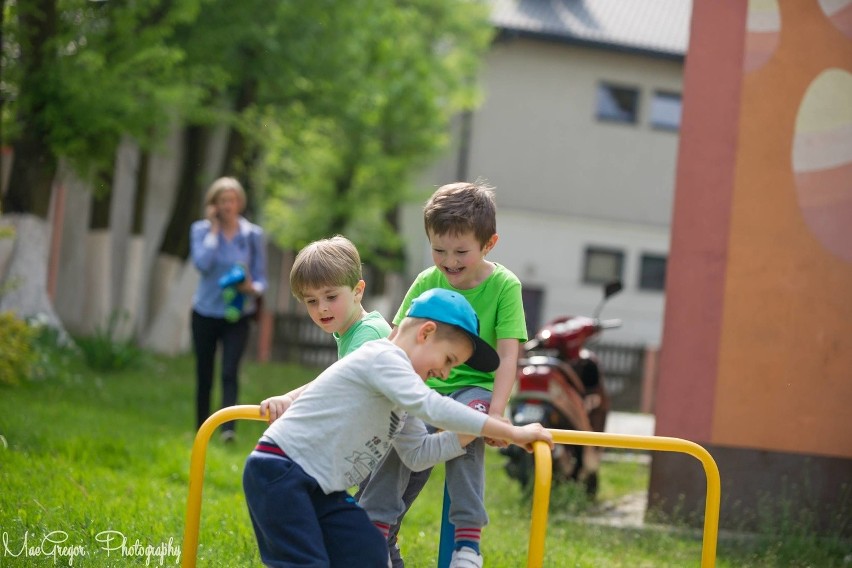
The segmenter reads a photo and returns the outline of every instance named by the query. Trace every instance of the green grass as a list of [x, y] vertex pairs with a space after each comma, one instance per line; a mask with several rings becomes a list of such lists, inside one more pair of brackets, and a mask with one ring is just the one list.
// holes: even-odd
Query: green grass
[[[53, 375], [15, 387], [0, 388], [0, 566], [90, 566], [161, 566], [157, 553], [165, 554], [163, 565], [176, 565], [174, 551], [182, 544], [190, 453], [194, 435], [193, 397], [194, 385], [192, 357], [167, 358], [144, 354], [132, 368], [111, 372], [89, 370], [77, 357], [66, 355], [56, 360]], [[690, 530], [623, 529], [595, 524], [583, 519], [595, 509], [569, 487], [556, 487], [552, 497], [544, 566], [682, 567], [700, 565], [701, 534]], [[246, 420], [239, 424], [237, 442], [224, 446], [215, 435], [208, 449], [197, 566], [261, 566], [241, 491], [242, 463], [265, 424]], [[526, 566], [530, 508], [529, 500], [502, 470], [502, 456], [490, 449], [487, 461], [487, 504], [491, 522], [484, 532], [483, 549], [487, 567]], [[746, 539], [722, 539], [717, 567], [842, 566], [849, 551], [838, 540], [822, 541], [808, 535], [772, 534]], [[400, 540], [409, 568], [435, 567], [442, 500], [442, 470], [440, 466], [406, 520]], [[268, 395], [284, 392], [310, 379], [315, 371], [297, 366], [245, 363], [241, 380], [240, 403], [256, 403]], [[649, 468], [642, 464], [604, 461], [601, 471], [601, 501], [613, 499], [646, 488]], [[111, 535], [115, 547], [125, 538], [125, 556], [118, 547], [107, 555], [103, 539]]]

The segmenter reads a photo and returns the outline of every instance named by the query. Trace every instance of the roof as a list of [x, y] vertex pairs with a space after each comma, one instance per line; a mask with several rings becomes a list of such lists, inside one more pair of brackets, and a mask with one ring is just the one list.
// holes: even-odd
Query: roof
[[491, 20], [494, 25], [505, 33], [533, 36], [547, 39], [592, 45], [605, 48], [643, 53], [655, 56], [677, 58], [684, 57], [688, 45], [692, 0], [491, 0], [493, 6]]

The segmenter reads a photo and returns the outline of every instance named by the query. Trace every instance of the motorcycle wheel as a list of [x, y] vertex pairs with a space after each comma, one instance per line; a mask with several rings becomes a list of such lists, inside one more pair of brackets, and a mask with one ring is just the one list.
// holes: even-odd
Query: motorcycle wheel
[[588, 476], [585, 481], [585, 488], [587, 496], [592, 499], [596, 498], [598, 491], [598, 484], [599, 484], [597, 472]]
[[509, 458], [504, 465], [504, 468], [509, 477], [517, 480], [523, 489], [527, 488], [533, 479], [535, 466], [533, 454], [527, 452], [515, 446], [510, 446], [500, 451]]

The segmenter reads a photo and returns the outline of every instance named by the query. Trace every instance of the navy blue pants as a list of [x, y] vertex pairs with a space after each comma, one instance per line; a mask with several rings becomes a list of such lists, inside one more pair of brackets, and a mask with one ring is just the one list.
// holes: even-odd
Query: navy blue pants
[[348, 493], [341, 491], [326, 495], [313, 477], [305, 473], [300, 466], [287, 457], [254, 451], [247, 458], [243, 478], [243, 486], [262, 561], [266, 566], [276, 568], [295, 567], [386, 568], [389, 561], [387, 543], [381, 532], [370, 522], [365, 512]]

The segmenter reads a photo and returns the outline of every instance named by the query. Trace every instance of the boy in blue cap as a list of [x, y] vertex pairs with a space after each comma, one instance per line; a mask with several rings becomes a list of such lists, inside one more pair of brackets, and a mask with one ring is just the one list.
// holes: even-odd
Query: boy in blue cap
[[[332, 365], [311, 382], [287, 394], [291, 402], [282, 416], [270, 425], [247, 460], [243, 480], [244, 491], [263, 562], [272, 567], [300, 565], [387, 567], [388, 559], [387, 541], [347, 491], [361, 482], [392, 447], [411, 470], [428, 468], [445, 456], [429, 455], [426, 430], [421, 421], [406, 420], [406, 412], [448, 431], [506, 440], [531, 449], [531, 443], [540, 440], [552, 445], [550, 433], [536, 423], [520, 428], [492, 418], [429, 389], [423, 382], [430, 378], [445, 379], [453, 367], [463, 363], [487, 372], [499, 366], [498, 353], [478, 336], [478, 318], [469, 303], [459, 293], [435, 288], [414, 299], [394, 338], [370, 341]], [[418, 427], [406, 430], [407, 423]]]
[[[496, 203], [492, 188], [482, 183], [461, 182], [444, 185], [434, 192], [424, 207], [424, 226], [430, 243], [434, 265], [421, 272], [410, 287], [393, 321], [394, 325], [399, 325], [412, 300], [428, 289], [446, 289], [463, 296], [470, 302], [481, 323], [480, 337], [495, 348], [500, 357], [499, 368], [488, 370], [461, 364], [453, 369], [448, 378], [440, 381], [430, 380], [425, 384], [436, 391], [500, 420], [505, 420], [504, 415], [515, 380], [520, 345], [527, 339], [520, 281], [507, 267], [486, 259], [498, 241], [496, 229]], [[456, 530], [450, 568], [477, 568], [484, 565], [480, 549], [481, 531], [488, 521], [485, 505], [485, 444], [503, 448], [505, 441], [479, 438], [467, 445], [465, 455], [446, 462], [446, 486], [451, 502], [447, 516]], [[428, 480], [429, 469], [418, 472], [411, 470], [391, 451], [366, 484], [362, 484], [359, 501], [378, 528], [387, 535], [394, 568], [404, 567], [396, 536], [404, 515]]]

